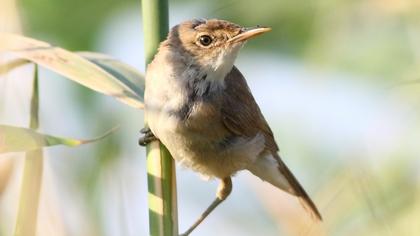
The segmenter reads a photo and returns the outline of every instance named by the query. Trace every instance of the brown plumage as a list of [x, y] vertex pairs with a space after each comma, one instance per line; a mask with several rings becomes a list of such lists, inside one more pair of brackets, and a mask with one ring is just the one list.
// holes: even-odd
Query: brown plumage
[[227, 129], [237, 135], [248, 137], [253, 137], [260, 132], [264, 133], [265, 141], [265, 147], [264, 152], [270, 152], [279, 164], [278, 169], [286, 178], [289, 183], [290, 183], [291, 189], [287, 190], [291, 194], [298, 196], [305, 208], [310, 211], [315, 218], [322, 220], [322, 217], [317, 208], [306, 192], [289, 169], [283, 162], [278, 154], [279, 149], [276, 143], [272, 132], [268, 124], [262, 114], [243, 76], [238, 69], [234, 66], [230, 73], [225, 77], [226, 87], [224, 96], [224, 102], [222, 106], [223, 121]]
[[184, 235], [188, 235], [213, 209], [229, 195], [232, 185], [230, 177], [238, 171], [247, 169], [260, 178], [298, 197], [304, 205], [316, 218], [321, 219], [321, 215], [302, 187], [278, 155], [278, 148], [270, 128], [263, 116], [242, 74], [233, 64], [240, 49], [247, 40], [268, 31], [267, 27], [244, 28], [230, 22], [218, 20], [193, 20], [179, 24], [172, 29], [167, 38], [161, 45], [157, 54], [147, 69], [145, 99], [147, 120], [152, 132], [168, 149], [176, 161], [206, 176], [218, 178], [222, 180], [216, 199], [201, 217]]

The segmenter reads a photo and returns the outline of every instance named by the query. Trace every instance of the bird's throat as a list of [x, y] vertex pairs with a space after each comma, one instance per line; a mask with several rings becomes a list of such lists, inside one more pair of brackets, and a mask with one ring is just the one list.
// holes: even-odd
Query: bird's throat
[[239, 48], [234, 48], [230, 50], [225, 50], [218, 55], [210, 64], [211, 65], [207, 76], [209, 80], [215, 80], [223, 81], [227, 74], [231, 71], [233, 67], [239, 51]]

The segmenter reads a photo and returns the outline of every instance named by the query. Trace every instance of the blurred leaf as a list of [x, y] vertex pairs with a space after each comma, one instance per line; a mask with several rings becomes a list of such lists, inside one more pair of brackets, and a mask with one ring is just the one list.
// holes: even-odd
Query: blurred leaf
[[100, 140], [104, 138], [113, 132], [118, 128], [116, 127], [110, 130], [101, 136], [92, 139], [84, 140], [69, 138], [58, 137], [39, 133], [32, 129], [25, 128], [5, 125], [0, 125], [0, 153], [17, 152], [27, 151], [39, 149], [46, 146], [63, 145], [73, 147], [93, 142]]
[[[25, 236], [36, 235], [37, 218], [38, 212], [43, 170], [43, 149], [39, 149], [26, 152], [26, 157], [24, 163], [23, 175], [20, 196], [20, 198], [14, 236]], [[30, 102], [30, 122], [29, 127], [34, 130], [38, 129], [39, 125], [39, 90], [38, 65], [35, 64], [33, 73], [34, 75], [31, 101]]]
[[143, 108], [143, 94], [137, 92], [142, 91], [141, 87], [133, 90], [132, 86], [138, 86], [133, 83], [126, 84], [130, 79], [119, 80], [120, 78], [114, 76], [90, 61], [76, 54], [61, 48], [52, 46], [47, 43], [18, 35], [2, 33], [0, 35], [0, 52], [10, 52], [16, 55], [27, 59], [45, 67], [87, 87], [94, 90], [116, 98], [120, 101], [136, 108]]
[[14, 236], [23, 236], [36, 235], [38, 210], [39, 208], [39, 201], [42, 181], [43, 165], [43, 149], [39, 149], [26, 152], [23, 175], [23, 179], [21, 187], [20, 197], [17, 220], [16, 219], [15, 231]]
[[131, 89], [141, 96], [142, 101], [144, 101], [145, 81], [145, 76], [141, 73], [135, 68], [116, 59], [104, 54], [93, 52], [78, 52], [78, 54], [92, 62], [106, 71], [110, 74], [117, 78]]
[[38, 65], [34, 64], [34, 77], [33, 84], [32, 95], [30, 103], [30, 122], [29, 126], [30, 128], [35, 130], [39, 128], [39, 84], [38, 69]]
[[15, 59], [3, 64], [0, 64], [0, 75], [1, 75], [5, 74], [14, 69], [27, 64], [29, 63], [29, 61], [25, 59], [17, 58], [19, 59]]

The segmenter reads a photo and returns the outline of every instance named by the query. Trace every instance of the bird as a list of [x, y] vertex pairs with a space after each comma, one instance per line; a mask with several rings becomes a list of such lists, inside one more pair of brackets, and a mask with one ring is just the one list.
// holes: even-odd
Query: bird
[[243, 75], [234, 64], [240, 50], [248, 40], [271, 30], [271, 28], [262, 26], [244, 27], [228, 21], [216, 19], [191, 19], [183, 22], [171, 28], [166, 39], [160, 43], [158, 50], [146, 71], [145, 104], [145, 117], [149, 126], [142, 130], [144, 136], [138, 141], [142, 145], [158, 140], [165, 145], [176, 162], [199, 173], [203, 176], [220, 180], [215, 200], [183, 235], [188, 235], [222, 202], [232, 193], [232, 176], [239, 171], [247, 170], [256, 176], [282, 190], [297, 197], [314, 219], [322, 221], [322, 216], [314, 203], [279, 155], [279, 150], [272, 131], [257, 104]]

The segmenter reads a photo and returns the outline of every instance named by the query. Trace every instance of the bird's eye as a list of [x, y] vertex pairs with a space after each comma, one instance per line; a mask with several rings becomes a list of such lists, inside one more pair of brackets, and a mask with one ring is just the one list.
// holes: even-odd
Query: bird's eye
[[213, 41], [211, 37], [207, 35], [203, 35], [199, 37], [199, 41], [201, 45], [206, 46], [210, 45], [212, 42]]

